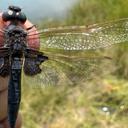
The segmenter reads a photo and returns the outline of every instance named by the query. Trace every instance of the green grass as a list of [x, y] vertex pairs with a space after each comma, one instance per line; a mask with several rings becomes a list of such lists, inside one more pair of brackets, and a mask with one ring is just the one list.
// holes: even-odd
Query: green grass
[[[109, 128], [127, 128], [128, 110], [128, 106], [127, 102], [128, 98], [128, 94], [127, 89], [128, 89], [128, 85], [127, 81], [123, 80], [118, 80], [115, 78], [111, 77], [107, 79], [103, 79], [98, 82], [98, 79], [94, 82], [82, 83], [81, 85], [73, 86], [69, 86], [51, 87], [47, 87], [43, 89], [37, 88], [33, 88], [25, 86], [23, 86], [22, 95], [23, 93], [22, 99], [22, 103], [21, 112], [23, 116], [23, 120], [24, 128], [45, 128], [46, 126], [49, 128], [61, 128], [59, 127], [66, 128], [104, 128], [102, 127]], [[109, 108], [108, 109], [105, 113], [102, 109], [105, 107]]]

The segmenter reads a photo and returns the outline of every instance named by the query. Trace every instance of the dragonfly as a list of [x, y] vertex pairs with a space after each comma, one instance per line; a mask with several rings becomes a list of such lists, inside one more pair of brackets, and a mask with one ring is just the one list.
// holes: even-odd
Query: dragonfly
[[[107, 67], [111, 62], [111, 58], [102, 54], [103, 50], [104, 49], [118, 43], [127, 42], [128, 40], [128, 20], [127, 18], [105, 23], [97, 24], [86, 26], [68, 26], [55, 28], [39, 29], [35, 34], [32, 26], [26, 29], [18, 25], [19, 22], [25, 23], [26, 19], [26, 15], [22, 13], [20, 8], [15, 6], [9, 6], [9, 11], [3, 14], [2, 18], [7, 21], [11, 21], [8, 27], [0, 30], [0, 35], [2, 38], [4, 34], [4, 45], [0, 49], [0, 76], [4, 77], [6, 76], [10, 76], [8, 86], [8, 117], [10, 125], [10, 128], [14, 128], [16, 121], [20, 105], [21, 97], [21, 85], [22, 75], [25, 79], [27, 78], [26, 82], [29, 86], [29, 84], [33, 84], [34, 86], [51, 85], [59, 85], [63, 83], [68, 84], [79, 84], [79, 82], [83, 82], [92, 77], [96, 73], [98, 73], [98, 68], [101, 68], [99, 64], [103, 62]], [[28, 46], [27, 38], [34, 40], [36, 36], [40, 36], [40, 49], [35, 49]], [[15, 16], [18, 14], [23, 14], [19, 16]], [[13, 16], [11, 12], [15, 12]], [[34, 82], [29, 83], [33, 80]], [[21, 74], [24, 73], [24, 75]]]

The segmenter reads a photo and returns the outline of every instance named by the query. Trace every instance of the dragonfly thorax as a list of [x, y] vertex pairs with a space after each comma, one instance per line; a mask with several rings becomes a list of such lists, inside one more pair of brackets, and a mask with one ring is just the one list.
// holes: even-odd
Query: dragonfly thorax
[[13, 53], [17, 53], [17, 54], [21, 53], [19, 54], [23, 53], [24, 49], [28, 46], [26, 46], [27, 42], [26, 36], [27, 38], [27, 32], [20, 26], [16, 26], [12, 24], [10, 25], [9, 25], [5, 31], [5, 47], [10, 47], [11, 51], [13, 51]]

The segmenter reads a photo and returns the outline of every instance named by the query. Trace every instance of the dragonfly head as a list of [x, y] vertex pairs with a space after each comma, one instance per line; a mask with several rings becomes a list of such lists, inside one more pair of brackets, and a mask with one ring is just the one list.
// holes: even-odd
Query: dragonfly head
[[9, 6], [8, 9], [8, 11], [3, 12], [2, 17], [3, 21], [8, 22], [6, 21], [15, 22], [17, 23], [18, 22], [25, 23], [26, 19], [27, 19], [25, 14], [22, 12], [20, 7], [14, 6]]

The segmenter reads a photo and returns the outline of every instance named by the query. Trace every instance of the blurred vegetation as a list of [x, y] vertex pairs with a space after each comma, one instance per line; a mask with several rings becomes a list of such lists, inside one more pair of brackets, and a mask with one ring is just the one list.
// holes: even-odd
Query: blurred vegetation
[[[38, 87], [33, 88], [31, 85], [33, 83], [29, 80], [30, 85], [27, 84], [23, 84], [22, 97], [22, 105], [21, 110], [23, 117], [23, 124], [24, 124], [23, 128], [84, 128], [128, 128], [127, 122], [128, 118], [128, 102], [127, 104], [128, 96], [128, 59], [127, 61], [128, 55], [128, 47], [127, 43], [112, 46], [108, 52], [106, 53], [111, 54], [113, 61], [112, 60], [113, 65], [112, 66], [116, 69], [114, 73], [102, 78], [96, 78], [91, 81], [82, 82], [78, 85], [73, 86], [69, 86], [65, 83], [62, 84], [65, 86], [47, 86], [42, 88]], [[122, 1], [124, 0], [79, 0], [77, 4], [73, 6], [65, 19], [61, 20], [57, 20], [57, 19], [49, 21], [50, 20], [43, 21], [40, 25], [44, 27], [53, 27], [63, 25], [61, 26], [68, 25], [84, 25], [101, 22], [105, 22], [111, 20], [128, 17], [128, 10], [127, 12], [128, 4], [128, 0]]]
[[68, 19], [67, 17], [66, 23], [70, 25], [74, 24], [81, 25], [91, 24], [101, 22], [107, 22], [107, 21], [116, 19], [123, 18], [127, 17], [128, 14], [127, 9], [128, 0], [124, 1], [120, 0], [97, 0], [99, 1], [93, 0], [79, 0], [78, 4], [77, 4], [72, 8], [70, 13], [68, 15]]

